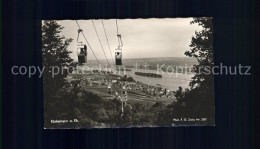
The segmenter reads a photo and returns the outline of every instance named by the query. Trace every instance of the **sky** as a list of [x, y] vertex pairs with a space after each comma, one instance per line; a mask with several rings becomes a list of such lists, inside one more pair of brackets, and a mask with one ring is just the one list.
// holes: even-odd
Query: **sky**
[[[122, 50], [123, 59], [140, 58], [170, 57], [185, 57], [184, 52], [190, 49], [189, 45], [191, 41], [191, 37], [195, 35], [195, 31], [199, 31], [203, 28], [195, 24], [190, 25], [191, 18], [171, 18], [159, 19], [154, 18], [150, 19], [118, 19], [118, 26], [119, 34], [121, 34], [122, 38], [123, 45]], [[105, 56], [103, 52], [91, 20], [78, 20], [78, 22], [93, 50], [98, 59], [105, 59]], [[75, 60], [77, 60], [77, 56], [76, 52], [77, 48], [77, 40], [78, 32], [77, 34], [78, 27], [75, 20], [62, 20], [57, 23], [64, 27], [61, 34], [67, 38], [72, 38], [73, 41], [68, 48], [69, 51], [72, 51], [71, 57]], [[115, 18], [108, 20], [103, 20], [111, 50], [113, 59], [114, 57], [115, 50], [118, 46], [117, 31]], [[104, 31], [101, 20], [93, 20], [100, 38], [102, 44], [107, 58], [111, 60], [111, 55], [108, 46]], [[88, 46], [88, 60], [94, 60], [95, 58]], [[80, 33], [79, 40], [86, 44], [87, 44], [81, 33]]]

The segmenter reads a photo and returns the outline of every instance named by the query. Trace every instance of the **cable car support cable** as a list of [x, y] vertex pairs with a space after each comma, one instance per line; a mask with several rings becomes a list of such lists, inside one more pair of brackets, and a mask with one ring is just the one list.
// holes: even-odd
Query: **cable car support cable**
[[123, 45], [122, 39], [121, 38], [121, 34], [119, 34], [118, 23], [117, 22], [117, 18], [116, 20], [116, 24], [117, 30], [117, 34], [119, 46], [117, 47], [122, 47]]
[[93, 20], [91, 20], [93, 25], [98, 38], [100, 44], [104, 54], [107, 62], [109, 66], [110, 66], [109, 62], [107, 58], [103, 47], [99, 36], [98, 34]]
[[111, 57], [112, 60], [115, 65], [115, 62], [114, 62], [111, 50], [110, 46], [106, 32], [102, 18], [101, 20], [105, 34], [107, 42], [109, 49]]

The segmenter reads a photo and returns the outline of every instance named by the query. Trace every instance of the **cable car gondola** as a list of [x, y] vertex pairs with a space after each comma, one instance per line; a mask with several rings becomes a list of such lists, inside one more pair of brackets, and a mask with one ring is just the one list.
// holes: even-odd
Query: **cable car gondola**
[[120, 34], [117, 35], [118, 39], [119, 45], [117, 49], [115, 49], [115, 64], [118, 65], [122, 65], [122, 49], [120, 47], [124, 46], [123, 45], [122, 41], [121, 36]]
[[86, 63], [87, 63], [87, 46], [86, 45], [81, 43], [82, 44], [78, 44], [77, 47], [78, 62], [81, 64]]
[[78, 34], [77, 41], [78, 43], [77, 48], [77, 52], [78, 60], [79, 64], [87, 63], [87, 48], [86, 44], [82, 44], [84, 43], [78, 41], [79, 34], [82, 32], [82, 29], [78, 29]]
[[122, 65], [122, 49], [121, 48], [117, 48], [115, 51], [115, 61], [116, 65]]

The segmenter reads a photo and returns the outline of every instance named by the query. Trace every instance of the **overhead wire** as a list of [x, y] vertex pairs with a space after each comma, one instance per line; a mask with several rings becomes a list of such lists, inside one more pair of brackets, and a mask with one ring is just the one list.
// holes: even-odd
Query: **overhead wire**
[[100, 38], [98, 34], [93, 20], [91, 20], [95, 30], [97, 36], [100, 44], [103, 52], [105, 56], [107, 62], [110, 67], [110, 65], [106, 55], [102, 44]]
[[121, 38], [121, 34], [119, 34], [118, 23], [116, 18], [116, 24], [117, 32], [118, 42], [119, 46], [117, 47], [122, 47], [123, 45], [122, 39]]
[[114, 62], [111, 50], [110, 46], [106, 32], [104, 24], [102, 18], [101, 20], [105, 34], [107, 42], [109, 49], [111, 57], [111, 58], [114, 64], [116, 63]]
[[116, 22], [117, 32], [117, 36], [119, 34], [118, 31], [118, 25], [117, 20], [116, 18]]

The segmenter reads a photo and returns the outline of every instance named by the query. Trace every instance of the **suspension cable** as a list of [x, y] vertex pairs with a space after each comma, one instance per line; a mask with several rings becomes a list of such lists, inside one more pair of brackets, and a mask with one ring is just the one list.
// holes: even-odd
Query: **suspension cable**
[[116, 63], [114, 62], [111, 50], [110, 46], [106, 32], [104, 24], [102, 18], [101, 20], [105, 34], [107, 42], [110, 52], [111, 58], [114, 64]]
[[117, 32], [117, 36], [119, 34], [118, 31], [118, 25], [117, 20], [116, 18], [116, 22]]
[[117, 18], [116, 21], [116, 25], [117, 31], [118, 43], [119, 44], [118, 47], [120, 47], [119, 35], [118, 31], [118, 27]]
[[82, 31], [83, 33], [83, 30], [79, 28], [78, 31], [77, 42], [80, 42], [78, 41], [79, 37], [79, 35]]
[[98, 34], [93, 20], [91, 20], [93, 25], [98, 38], [100, 44], [104, 54], [107, 62], [109, 66], [110, 66], [109, 62], [107, 58], [102, 44], [100, 38]]
[[[121, 34], [119, 34], [118, 27], [117, 19], [116, 18], [116, 22], [117, 32], [118, 42], [119, 46], [117, 47], [122, 47], [123, 45], [122, 39], [121, 38]], [[120, 46], [120, 44], [121, 44], [121, 45]]]

